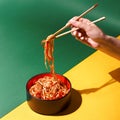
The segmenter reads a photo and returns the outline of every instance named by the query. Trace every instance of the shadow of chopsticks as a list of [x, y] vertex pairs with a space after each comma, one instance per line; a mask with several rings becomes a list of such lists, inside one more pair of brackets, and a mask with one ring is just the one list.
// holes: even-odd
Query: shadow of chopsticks
[[112, 79], [110, 80], [101, 86], [97, 88], [90, 88], [81, 90], [77, 90], [82, 94], [90, 94], [91, 92], [95, 92], [113, 83], [116, 82], [114, 79]]
[[88, 94], [92, 92], [95, 92], [111, 84], [116, 82], [120, 82], [120, 68], [118, 68], [114, 70], [109, 72], [110, 76], [111, 74], [112, 79], [108, 81], [101, 86], [97, 88], [90, 88], [81, 90], [77, 90], [82, 94]]

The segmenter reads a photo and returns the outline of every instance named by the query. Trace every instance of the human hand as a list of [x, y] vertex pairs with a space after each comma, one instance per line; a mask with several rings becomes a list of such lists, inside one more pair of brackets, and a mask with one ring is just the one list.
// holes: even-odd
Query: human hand
[[78, 19], [78, 17], [74, 17], [70, 20], [69, 20], [67, 24], [70, 24], [72, 29], [78, 28], [80, 29], [73, 32], [72, 33], [72, 34], [76, 39], [81, 41], [81, 42], [86, 44], [94, 48], [95, 48], [99, 47], [100, 43], [99, 42], [101, 41], [98, 41], [104, 39], [105, 34], [102, 32], [102, 30], [89, 20], [84, 18], [82, 18]]

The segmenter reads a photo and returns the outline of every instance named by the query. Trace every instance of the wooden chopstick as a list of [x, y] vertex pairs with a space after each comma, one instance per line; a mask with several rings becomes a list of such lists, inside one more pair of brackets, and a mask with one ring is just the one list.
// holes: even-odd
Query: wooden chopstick
[[[60, 34], [55, 37], [58, 38], [68, 34], [75, 31], [79, 29], [80, 28], [75, 28], [77, 29], [70, 30], [66, 32]], [[105, 17], [102, 17], [98, 19], [91, 22], [91, 23], [95, 23], [101, 21], [105, 19]]]
[[[82, 17], [92, 10], [98, 6], [98, 4], [96, 4], [94, 5], [84, 12], [78, 17], [78, 19]], [[64, 26], [53, 34], [55, 36], [61, 32], [65, 29], [69, 27], [71, 25], [69, 24], [68, 24]]]

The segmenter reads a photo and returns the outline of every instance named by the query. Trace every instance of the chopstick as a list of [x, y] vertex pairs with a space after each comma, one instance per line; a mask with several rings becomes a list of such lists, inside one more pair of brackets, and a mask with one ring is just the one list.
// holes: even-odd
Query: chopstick
[[[98, 6], [98, 4], [96, 4], [94, 5], [84, 12], [76, 19], [78, 19], [82, 17], [92, 10]], [[69, 27], [71, 25], [69, 24], [68, 24], [64, 26], [53, 34], [55, 36], [61, 32], [65, 29]]]
[[[66, 32], [60, 34], [54, 37], [57, 38], [58, 38], [68, 34], [77, 30], [81, 28], [75, 28], [77, 29], [70, 30]], [[95, 23], [101, 21], [105, 19], [105, 17], [102, 17], [98, 19], [91, 22], [91, 23]]]

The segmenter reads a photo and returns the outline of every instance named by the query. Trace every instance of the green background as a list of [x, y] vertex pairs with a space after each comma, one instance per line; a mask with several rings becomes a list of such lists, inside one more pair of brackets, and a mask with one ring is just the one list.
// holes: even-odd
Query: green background
[[[111, 0], [0, 0], [0, 117], [4, 116], [7, 113], [12, 110], [24, 101], [26, 100], [25, 91], [25, 85], [28, 79], [33, 76], [39, 73], [45, 72], [47, 71], [44, 65], [43, 49], [40, 43], [42, 40], [46, 38], [49, 34], [53, 33], [62, 27], [72, 17], [80, 14], [96, 3], [100, 5], [90, 13], [85, 16], [91, 20], [99, 19], [98, 18], [106, 15], [106, 20], [96, 24], [107, 34], [115, 36], [119, 35], [120, 31], [120, 23], [119, 25], [120, 17], [120, 9], [119, 5], [120, 1], [118, 0], [113, 1]], [[54, 52], [56, 72], [62, 74], [94, 52], [95, 50], [84, 45], [77, 41], [69, 34], [61, 38], [55, 40], [55, 52]]]

